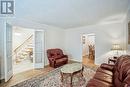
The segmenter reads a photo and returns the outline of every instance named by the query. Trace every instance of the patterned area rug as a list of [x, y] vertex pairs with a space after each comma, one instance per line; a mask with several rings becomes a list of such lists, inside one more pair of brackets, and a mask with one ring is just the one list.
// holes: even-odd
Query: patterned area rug
[[[61, 82], [61, 78], [60, 71], [61, 67], [59, 68], [58, 68], [52, 71], [47, 75], [45, 76], [40, 75], [36, 77], [20, 83], [13, 86], [11, 87], [70, 87], [70, 77], [68, 76], [64, 77], [64, 78], [63, 82]], [[86, 87], [87, 83], [93, 76], [94, 75], [97, 68], [98, 67], [94, 67], [84, 66], [83, 77], [80, 75], [80, 73], [75, 74], [73, 77], [73, 83], [72, 81], [73, 87]]]

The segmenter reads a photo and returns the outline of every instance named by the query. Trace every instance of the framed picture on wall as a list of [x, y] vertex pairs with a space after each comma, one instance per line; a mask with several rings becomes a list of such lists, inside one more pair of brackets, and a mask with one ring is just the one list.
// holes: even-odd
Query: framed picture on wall
[[130, 21], [128, 24], [128, 44], [130, 44]]
[[82, 36], [82, 43], [85, 44], [85, 36]]

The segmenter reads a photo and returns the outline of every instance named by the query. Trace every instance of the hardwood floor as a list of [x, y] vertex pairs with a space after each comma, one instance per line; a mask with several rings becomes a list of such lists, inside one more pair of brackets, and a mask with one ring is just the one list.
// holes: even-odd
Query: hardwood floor
[[[26, 80], [34, 77], [41, 74], [46, 75], [51, 71], [55, 69], [49, 66], [47, 66], [43, 69], [34, 69], [23, 72], [17, 74], [12, 77], [9, 81], [5, 83], [4, 80], [0, 85], [0, 87], [9, 87], [9, 85], [11, 85], [19, 83]], [[75, 61], [70, 61], [67, 63], [75, 63]]]
[[[4, 80], [0, 85], [0, 87], [9, 87], [9, 85], [13, 85], [21, 82], [27, 80], [31, 78], [36, 77], [36, 76], [41, 74], [46, 75], [51, 71], [55, 69], [56, 68], [49, 67], [51, 66], [47, 66], [43, 69], [34, 69], [22, 72], [14, 75], [9, 81], [5, 83]], [[97, 66], [92, 62], [94, 61], [88, 60], [87, 59], [89, 58], [85, 58], [84, 56], [82, 64], [83, 63], [84, 65], [91, 66]], [[76, 61], [70, 61], [67, 63], [76, 63]]]
[[94, 64], [94, 60], [88, 58], [88, 56], [83, 56], [82, 61], [83, 64], [89, 66], [97, 66]]

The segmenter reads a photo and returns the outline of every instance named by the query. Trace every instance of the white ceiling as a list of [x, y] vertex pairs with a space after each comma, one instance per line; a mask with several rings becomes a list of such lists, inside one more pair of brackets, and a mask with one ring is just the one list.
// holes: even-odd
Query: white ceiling
[[128, 0], [16, 0], [16, 10], [15, 15], [16, 13], [16, 18], [20, 18], [29, 20], [44, 24], [59, 27], [64, 28], [68, 28], [84, 26], [89, 25], [105, 22], [116, 21], [118, 21], [122, 19], [126, 13], [128, 8]]

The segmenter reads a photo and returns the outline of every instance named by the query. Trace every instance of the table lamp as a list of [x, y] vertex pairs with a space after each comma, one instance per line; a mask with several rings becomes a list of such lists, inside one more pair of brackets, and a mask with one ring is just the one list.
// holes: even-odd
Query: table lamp
[[120, 44], [112, 44], [112, 49], [110, 50], [115, 51], [116, 51], [116, 55], [118, 56], [119, 55], [118, 51], [121, 50], [122, 50], [120, 46]]

